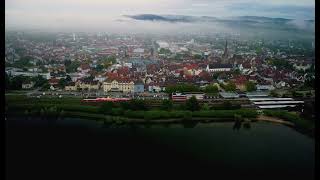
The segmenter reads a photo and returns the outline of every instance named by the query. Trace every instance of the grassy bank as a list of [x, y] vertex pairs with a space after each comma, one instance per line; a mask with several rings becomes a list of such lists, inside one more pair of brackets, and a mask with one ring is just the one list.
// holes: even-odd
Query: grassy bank
[[275, 117], [294, 123], [295, 127], [300, 130], [312, 133], [315, 127], [314, 123], [306, 119], [301, 118], [299, 115], [293, 112], [289, 112], [284, 110], [264, 110], [263, 113], [267, 116]]
[[[34, 98], [29, 98], [25, 96], [17, 95], [6, 95], [6, 114], [9, 115], [36, 116], [47, 117], [45, 116], [56, 117], [72, 117], [97, 120], [108, 121], [108, 119], [114, 119], [113, 116], [120, 122], [131, 122], [135, 121], [144, 122], [167, 120], [180, 121], [178, 120], [184, 121], [188, 120], [201, 121], [204, 119], [210, 119], [216, 121], [230, 121], [235, 120], [235, 117], [248, 118], [252, 120], [257, 119], [258, 113], [253, 109], [241, 109], [219, 110], [221, 109], [208, 110], [211, 108], [201, 108], [200, 110], [192, 111], [181, 108], [176, 108], [172, 107], [165, 110], [158, 108], [151, 108], [141, 102], [131, 103], [110, 104], [105, 106], [93, 106], [81, 104], [81, 99], [77, 98], [44, 98], [40, 99]], [[279, 118], [286, 121], [292, 122], [297, 128], [307, 132], [312, 132], [315, 124], [307, 120], [303, 119], [297, 114], [291, 112], [280, 110], [264, 110], [264, 115]]]

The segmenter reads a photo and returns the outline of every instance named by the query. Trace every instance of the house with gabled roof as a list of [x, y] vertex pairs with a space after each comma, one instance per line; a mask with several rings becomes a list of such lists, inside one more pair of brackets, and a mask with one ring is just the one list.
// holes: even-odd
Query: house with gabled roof
[[113, 79], [107, 79], [103, 84], [103, 90], [106, 92], [126, 92], [124, 93], [132, 92], [130, 93], [134, 92], [134, 81], [130, 79], [126, 78], [115, 78]]

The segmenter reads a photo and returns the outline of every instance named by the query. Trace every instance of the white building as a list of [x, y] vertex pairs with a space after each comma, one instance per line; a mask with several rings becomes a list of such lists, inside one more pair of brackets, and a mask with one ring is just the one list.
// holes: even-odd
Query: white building
[[272, 85], [256, 85], [257, 90], [270, 90], [268, 91], [273, 90], [276, 88]]
[[230, 64], [210, 64], [210, 65], [208, 64], [206, 68], [206, 71], [209, 72], [222, 72], [231, 71], [232, 67], [232, 65]]
[[169, 48], [169, 44], [167, 42], [163, 41], [157, 41], [156, 43], [158, 44], [160, 48]]

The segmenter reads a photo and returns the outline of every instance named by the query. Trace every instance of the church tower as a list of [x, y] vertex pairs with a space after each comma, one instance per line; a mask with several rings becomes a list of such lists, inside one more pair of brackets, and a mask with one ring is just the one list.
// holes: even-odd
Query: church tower
[[226, 41], [225, 45], [224, 54], [222, 56], [222, 64], [227, 64], [228, 62], [228, 53], [227, 40]]

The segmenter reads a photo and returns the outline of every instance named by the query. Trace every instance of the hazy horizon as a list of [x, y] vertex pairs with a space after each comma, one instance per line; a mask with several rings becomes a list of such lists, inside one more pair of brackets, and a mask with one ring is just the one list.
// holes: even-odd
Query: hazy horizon
[[165, 32], [167, 33], [180, 31], [197, 32], [195, 31], [212, 32], [228, 31], [233, 29], [222, 24], [213, 23], [209, 24], [205, 23], [183, 23], [149, 22], [138, 21], [126, 18], [122, 15], [150, 14], [169, 15], [206, 16], [218, 17], [251, 16], [261, 16], [266, 17], [294, 19], [293, 23], [299, 28], [304, 26], [303, 21], [305, 20], [314, 19], [314, 1], [310, 0], [299, 1], [297, 0], [282, 0], [278, 1], [274, 0], [264, 2], [253, 0], [173, 0], [155, 0], [151, 1], [145, 0], [120, 0], [116, 1], [106, 0], [69, 0], [65, 2], [61, 0], [50, 1], [46, 0], [6, 0], [5, 13], [5, 23], [6, 29], [37, 29], [47, 31], [104, 31], [121, 33], [132, 32], [152, 32], [156, 33]]

